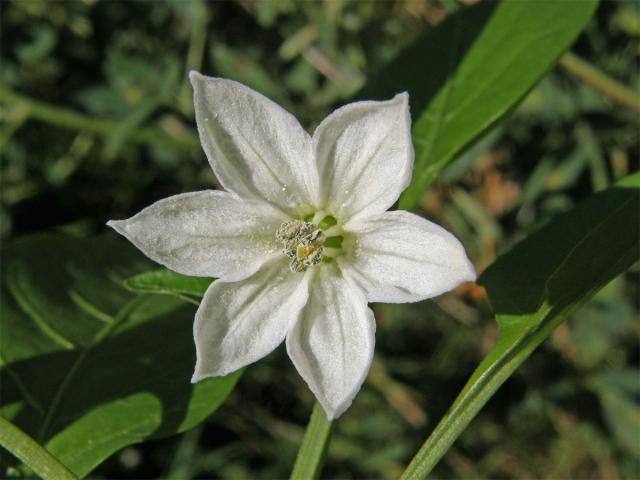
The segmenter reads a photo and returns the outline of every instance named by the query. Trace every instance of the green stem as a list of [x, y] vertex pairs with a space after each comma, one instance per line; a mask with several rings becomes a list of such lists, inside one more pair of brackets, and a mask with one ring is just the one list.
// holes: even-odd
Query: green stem
[[[87, 131], [104, 136], [109, 136], [118, 128], [119, 122], [114, 120], [90, 117], [70, 110], [33, 99], [8, 89], [0, 87], [0, 101], [6, 104], [24, 106], [27, 110], [28, 116], [58, 127], [73, 130]], [[192, 151], [199, 146], [197, 138], [192, 135], [173, 136], [161, 130], [152, 128], [140, 128], [131, 134], [129, 138], [136, 143], [151, 144], [182, 150]]]
[[568, 52], [560, 58], [559, 65], [569, 73], [585, 83], [595, 90], [605, 95], [612, 101], [625, 106], [634, 110], [640, 112], [640, 95], [616, 80], [610, 77], [595, 67], [571, 52]]
[[330, 437], [332, 426], [332, 422], [328, 420], [320, 404], [316, 402], [313, 409], [309, 422], [290, 477], [293, 480], [309, 480], [318, 478], [323, 464]]
[[401, 476], [399, 480], [413, 480], [426, 479], [441, 459], [482, 408], [498, 389], [545, 339], [550, 335], [553, 330], [593, 296], [594, 291], [584, 297], [580, 302], [568, 306], [543, 320], [539, 327], [521, 338], [487, 368], [483, 362], [476, 370], [448, 411], [413, 458]]
[[77, 477], [45, 449], [24, 432], [13, 424], [0, 416], [0, 445], [10, 452], [21, 461], [28, 466], [40, 477], [46, 480], [77, 480]]

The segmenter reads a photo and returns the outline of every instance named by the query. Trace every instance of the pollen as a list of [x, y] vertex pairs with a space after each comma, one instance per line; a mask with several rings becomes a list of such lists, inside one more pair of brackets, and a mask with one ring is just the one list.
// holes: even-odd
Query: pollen
[[323, 255], [323, 243], [325, 239], [324, 233], [320, 230], [316, 224], [305, 221], [297, 220], [293, 220], [282, 224], [278, 229], [276, 233], [276, 238], [283, 243], [283, 252], [287, 257], [291, 259], [290, 269], [294, 272], [304, 272], [310, 267], [318, 264], [322, 261]]

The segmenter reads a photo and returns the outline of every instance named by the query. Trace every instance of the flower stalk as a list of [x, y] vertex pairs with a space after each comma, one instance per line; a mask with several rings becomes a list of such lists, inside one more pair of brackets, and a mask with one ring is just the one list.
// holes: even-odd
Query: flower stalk
[[327, 419], [320, 403], [316, 402], [313, 409], [310, 419], [291, 474], [291, 480], [306, 480], [319, 478], [330, 439], [333, 423]]

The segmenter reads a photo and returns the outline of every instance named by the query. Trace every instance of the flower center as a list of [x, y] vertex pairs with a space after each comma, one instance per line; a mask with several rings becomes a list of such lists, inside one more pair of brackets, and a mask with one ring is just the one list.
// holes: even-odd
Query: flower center
[[322, 262], [324, 234], [315, 224], [309, 222], [297, 220], [283, 223], [276, 232], [276, 238], [283, 242], [283, 252], [288, 257], [292, 259], [290, 267], [293, 272], [303, 272], [309, 267]]
[[[310, 267], [322, 262], [327, 263], [331, 262], [335, 254], [341, 247], [343, 236], [327, 236], [327, 233], [335, 231], [336, 218], [319, 213], [310, 215], [301, 220], [294, 220], [281, 224], [276, 233], [276, 239], [282, 242], [283, 246], [282, 252], [291, 259], [290, 268], [293, 272], [304, 272]], [[318, 222], [313, 224], [312, 220]]]

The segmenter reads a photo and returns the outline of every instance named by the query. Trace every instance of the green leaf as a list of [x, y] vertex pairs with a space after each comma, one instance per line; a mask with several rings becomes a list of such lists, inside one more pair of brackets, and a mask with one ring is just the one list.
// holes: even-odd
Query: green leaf
[[403, 478], [424, 478], [492, 395], [542, 341], [571, 313], [611, 280], [628, 268], [639, 259], [640, 225], [638, 220], [640, 213], [640, 173], [636, 173], [601, 193], [596, 194], [572, 210], [559, 216], [497, 260], [480, 278], [480, 282], [485, 288], [495, 311], [500, 333], [496, 344], [479, 365], [452, 406], [417, 454], [405, 472]]
[[159, 269], [138, 274], [125, 280], [125, 286], [132, 291], [136, 292], [145, 293], [168, 294], [175, 295], [182, 298], [186, 295], [201, 298], [212, 281], [212, 278], [186, 276], [166, 269]]
[[195, 307], [170, 296], [137, 295], [124, 288], [123, 279], [152, 268], [152, 264], [125, 241], [110, 237], [87, 240], [52, 234], [27, 237], [3, 249], [0, 339], [2, 391], [0, 413], [44, 446], [76, 475], [84, 476], [109, 455], [129, 444], [182, 432], [200, 423], [220, 405], [233, 388], [240, 372], [221, 378], [212, 378], [192, 386], [190, 379], [195, 363], [192, 329]]
[[427, 186], [434, 181], [438, 174], [465, 147], [486, 131], [514, 107], [554, 64], [563, 52], [570, 46], [591, 16], [598, 0], [579, 1], [525, 1], [484, 2], [450, 15], [442, 24], [427, 32], [370, 80], [358, 98], [388, 98], [403, 90], [409, 91], [414, 125], [415, 166], [412, 182], [400, 198], [400, 208], [409, 210], [415, 206]]

